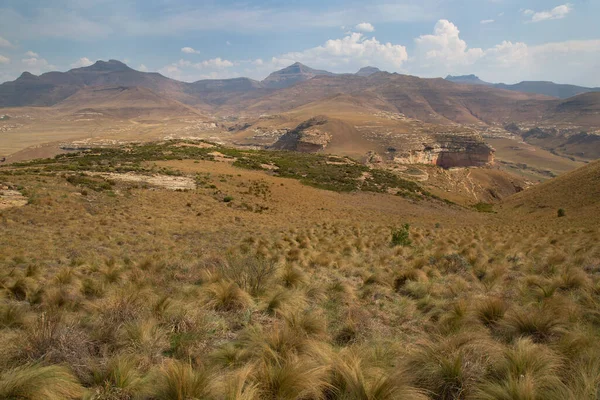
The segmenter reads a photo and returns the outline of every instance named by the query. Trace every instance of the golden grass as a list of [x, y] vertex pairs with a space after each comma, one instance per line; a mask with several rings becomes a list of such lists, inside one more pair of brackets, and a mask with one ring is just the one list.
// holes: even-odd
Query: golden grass
[[[44, 201], [1, 212], [0, 227], [0, 395], [7, 398], [170, 399], [208, 398], [223, 399], [595, 399], [600, 381], [600, 253], [599, 230], [574, 224], [563, 229], [543, 229], [499, 215], [486, 215], [429, 201], [420, 203], [384, 194], [322, 192], [288, 180], [208, 162], [179, 161], [168, 164], [190, 173], [210, 173], [217, 189], [202, 188], [189, 192], [171, 192], [158, 188], [145, 189], [118, 182], [111, 193], [92, 192], [85, 196], [59, 176], [46, 176], [31, 172], [6, 177]], [[391, 246], [391, 231], [409, 222], [411, 246]], [[248, 182], [263, 179], [271, 186], [268, 200], [247, 194]], [[241, 201], [255, 201], [270, 207], [260, 213], [241, 208]], [[224, 192], [235, 198], [231, 203], [222, 202]]]

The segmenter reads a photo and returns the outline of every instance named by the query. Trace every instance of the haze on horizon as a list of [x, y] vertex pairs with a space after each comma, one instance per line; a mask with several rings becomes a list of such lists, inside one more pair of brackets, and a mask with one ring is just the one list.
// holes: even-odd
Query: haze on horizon
[[118, 59], [141, 71], [157, 71], [169, 77], [187, 82], [210, 78], [248, 77], [261, 80], [272, 72], [298, 61], [311, 67], [336, 72], [356, 72], [359, 68], [370, 65], [392, 72], [406, 73], [423, 77], [443, 77], [447, 75], [475, 74], [485, 81], [513, 83], [525, 80], [545, 80], [591, 87], [600, 85], [600, 26], [594, 22], [600, 14], [600, 3], [589, 1], [492, 0], [478, 1], [435, 0], [389, 2], [376, 0], [371, 2], [313, 1], [277, 3], [270, 1], [249, 1], [244, 3], [182, 0], [170, 1], [56, 0], [49, 4], [40, 0], [5, 0], [0, 8], [0, 82], [16, 79], [24, 70], [35, 74], [90, 65], [98, 59]]

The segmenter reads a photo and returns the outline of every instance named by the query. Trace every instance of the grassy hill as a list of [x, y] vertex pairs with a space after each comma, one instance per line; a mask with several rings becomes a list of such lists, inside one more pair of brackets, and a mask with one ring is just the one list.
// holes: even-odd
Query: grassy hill
[[[531, 188], [508, 198], [503, 202], [502, 209], [526, 220], [550, 221], [567, 226], [572, 224], [583, 225], [593, 225], [598, 223], [598, 215], [600, 215], [600, 165], [600, 161], [596, 161]], [[558, 219], [558, 209], [564, 209], [566, 216]]]
[[[480, 212], [419, 194], [419, 184], [406, 185], [403, 197], [387, 191], [403, 183], [331, 156], [293, 153], [267, 153], [229, 149], [204, 142], [179, 141], [92, 151], [0, 167], [0, 398], [111, 399], [324, 399], [561, 399], [595, 399], [600, 379], [599, 213], [591, 213], [598, 197], [598, 162], [510, 198], [497, 213]], [[541, 203], [553, 208], [569, 203], [559, 226], [546, 224], [546, 215], [508, 216]], [[580, 216], [575, 209], [588, 210]]]

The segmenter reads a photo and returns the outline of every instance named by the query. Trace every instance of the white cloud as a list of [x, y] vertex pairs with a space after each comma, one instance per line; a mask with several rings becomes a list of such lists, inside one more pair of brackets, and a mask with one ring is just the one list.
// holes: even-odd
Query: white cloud
[[139, 71], [144, 72], [148, 72], [148, 68], [143, 64], [140, 64], [138, 68]]
[[195, 81], [201, 79], [217, 79], [239, 77], [239, 72], [229, 70], [235, 66], [234, 62], [218, 57], [217, 58], [201, 61], [202, 62], [193, 63], [187, 60], [180, 59], [178, 62], [170, 64], [158, 70], [160, 73], [171, 78], [186, 81]]
[[460, 32], [456, 25], [447, 20], [440, 20], [435, 24], [433, 35], [422, 35], [415, 39], [416, 47], [416, 54], [414, 60], [419, 63], [426, 69], [437, 68], [441, 66], [450, 67], [458, 65], [468, 65], [473, 63], [484, 55], [484, 51], [480, 48], [476, 48], [468, 49], [467, 43], [459, 37]]
[[42, 68], [48, 66], [48, 62], [45, 59], [41, 58], [32, 57], [30, 58], [22, 59], [21, 62], [27, 66], [29, 67], [36, 68]]
[[38, 53], [36, 53], [32, 51], [28, 51], [24, 54], [26, 55], [24, 56], [37, 58], [39, 57]]
[[0, 47], [10, 48], [14, 47], [11, 43], [11, 42], [6, 39], [2, 37], [0, 37]]
[[181, 47], [181, 52], [188, 54], [200, 54], [200, 51], [196, 50], [191, 47], [183, 47], [182, 49]]
[[71, 64], [70, 63], [71, 68], [75, 68], [86, 67], [92, 65], [93, 63], [91, 60], [86, 57], [82, 57], [75, 62]]
[[355, 30], [362, 32], [374, 32], [375, 30], [374, 26], [370, 23], [366, 22], [361, 22], [363, 23], [360, 23], [355, 26]]
[[271, 68], [287, 66], [297, 61], [319, 68], [329, 68], [335, 71], [343, 68], [346, 71], [369, 65], [378, 65], [383, 68], [394, 69], [399, 69], [408, 58], [405, 46], [379, 42], [376, 38], [367, 38], [361, 33], [353, 32], [340, 39], [330, 39], [325, 44], [299, 52], [291, 52], [275, 57], [266, 65]]
[[202, 61], [201, 63], [195, 64], [195, 67], [201, 66], [203, 68], [214, 68], [218, 69], [229, 68], [234, 66], [234, 63], [228, 60], [221, 59], [220, 57], [216, 57], [218, 58]]
[[480, 24], [490, 24], [495, 22], [495, 20], [491, 19], [485, 19], [487, 20], [482, 20], [481, 19]]
[[6, 64], [10, 63], [10, 58], [0, 55], [0, 64]]
[[525, 80], [548, 80], [560, 83], [569, 83], [587, 86], [599, 86], [600, 80], [597, 71], [600, 66], [600, 39], [556, 42], [530, 46], [522, 42], [505, 41], [486, 49], [470, 49], [465, 41], [460, 38], [458, 29], [450, 21], [438, 21], [434, 34], [422, 36], [416, 39], [415, 55], [411, 57], [406, 66], [409, 72], [421, 76], [437, 77], [449, 74], [456, 75], [474, 73], [485, 81], [513, 83]]
[[566, 17], [573, 9], [572, 4], [568, 3], [566, 4], [557, 6], [550, 10], [537, 12], [529, 9], [523, 11], [523, 14], [527, 16], [531, 16], [531, 22], [539, 22], [547, 20], [561, 19]]

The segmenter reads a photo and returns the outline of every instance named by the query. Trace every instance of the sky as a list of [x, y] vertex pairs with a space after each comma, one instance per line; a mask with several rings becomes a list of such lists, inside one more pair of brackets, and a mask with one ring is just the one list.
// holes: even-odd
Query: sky
[[185, 81], [245, 76], [261, 80], [273, 71], [299, 61], [311, 67], [338, 72], [356, 72], [359, 68], [370, 65], [388, 71], [427, 77], [444, 77], [448, 75], [477, 74], [483, 81], [515, 83], [525, 80], [545, 80], [589, 86], [600, 86], [600, 0], [399, 0], [285, 0], [208, 1], [196, 0], [0, 0], [0, 82], [16, 79], [23, 71], [39, 74], [54, 70], [62, 71], [89, 65], [98, 60], [118, 59], [139, 70], [157, 72], [169, 77]]

